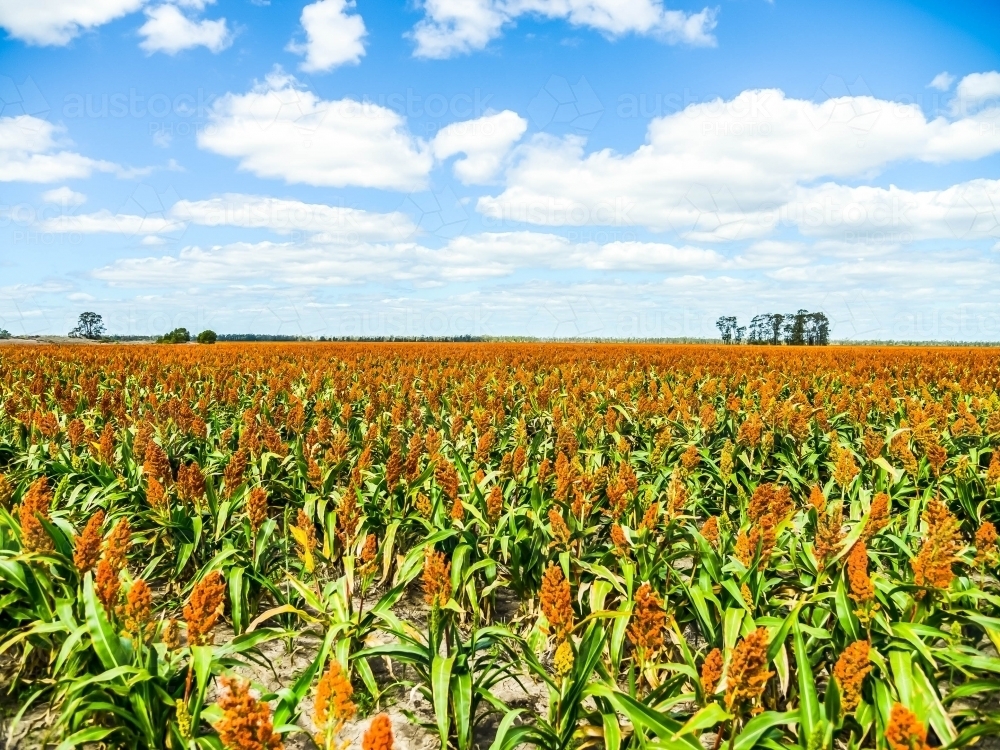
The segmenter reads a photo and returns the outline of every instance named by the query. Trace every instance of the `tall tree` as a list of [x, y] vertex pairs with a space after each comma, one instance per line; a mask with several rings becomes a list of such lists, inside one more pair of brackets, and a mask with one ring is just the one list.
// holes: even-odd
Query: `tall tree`
[[784, 314], [770, 314], [768, 323], [770, 327], [770, 343], [773, 345], [777, 345], [781, 343], [782, 339], [782, 333], [783, 323], [786, 317]]
[[789, 345], [806, 345], [806, 330], [810, 314], [805, 309], [799, 309], [796, 314], [785, 316], [785, 343]]
[[69, 336], [75, 338], [84, 338], [94, 340], [99, 339], [105, 334], [105, 329], [102, 316], [93, 312], [85, 312], [80, 314], [77, 326], [69, 332]]
[[761, 313], [753, 317], [748, 326], [739, 326], [736, 316], [720, 316], [715, 324], [719, 328], [724, 343], [743, 343], [763, 345], [829, 345], [830, 322], [823, 312], [811, 313], [804, 309], [800, 309], [794, 314]]
[[829, 321], [826, 315], [821, 312], [816, 313], [812, 313], [807, 316], [806, 331], [805, 336], [809, 345], [829, 345]]
[[716, 325], [720, 332], [723, 343], [727, 344], [731, 344], [736, 336], [738, 327], [736, 316], [720, 316], [716, 322]]

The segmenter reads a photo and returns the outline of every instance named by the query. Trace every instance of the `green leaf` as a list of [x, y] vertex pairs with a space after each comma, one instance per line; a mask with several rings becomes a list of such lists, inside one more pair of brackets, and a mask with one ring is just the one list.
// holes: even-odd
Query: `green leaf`
[[812, 738], [817, 725], [821, 718], [820, 708], [812, 669], [801, 628], [796, 623], [793, 629], [793, 638], [800, 699], [800, 711], [802, 726], [800, 734], [800, 743], [803, 747], [807, 747], [810, 738]]
[[459, 750], [470, 750], [473, 738], [471, 729], [472, 713], [472, 675], [466, 668], [457, 673], [453, 673], [451, 683], [451, 699], [454, 721], [456, 728], [457, 742]]
[[856, 641], [860, 639], [860, 632], [858, 620], [849, 602], [845, 583], [842, 576], [838, 581], [835, 598], [835, 603], [837, 614], [837, 622], [845, 631], [852, 641]]
[[292, 721], [297, 712], [298, 704], [308, 693], [316, 676], [322, 668], [330, 651], [335, 635], [334, 631], [328, 631], [324, 639], [322, 646], [313, 662], [298, 677], [289, 692], [281, 698], [274, 714], [274, 724], [284, 724]]
[[798, 723], [799, 719], [799, 711], [794, 711], [781, 713], [772, 711], [767, 711], [752, 719], [746, 724], [733, 744], [733, 750], [751, 750], [764, 733], [775, 726]]
[[944, 744], [948, 744], [957, 737], [957, 732], [933, 685], [919, 664], [915, 664], [912, 672], [914, 692], [920, 696], [920, 701], [926, 713], [921, 715], [922, 720], [926, 718], [929, 722], [935, 733]]
[[715, 637], [715, 627], [707, 603], [704, 592], [698, 583], [690, 587], [682, 577], [681, 583], [694, 606], [700, 624], [709, 642], [714, 641]]
[[25, 592], [30, 593], [25, 574], [25, 570], [19, 562], [12, 560], [0, 560], [0, 579]]
[[690, 718], [672, 738], [677, 739], [683, 735], [704, 730], [714, 726], [721, 722], [726, 721], [733, 717], [717, 703], [712, 703], [701, 709]]
[[105, 614], [103, 605], [98, 601], [94, 588], [92, 575], [89, 571], [85, 576], [83, 595], [86, 621], [89, 633], [96, 653], [102, 664], [108, 669], [124, 664], [126, 660], [120, 638], [111, 627]]
[[431, 686], [436, 722], [442, 747], [447, 747], [448, 743], [450, 721], [449, 712], [449, 698], [451, 678], [451, 673], [455, 658], [454, 656], [444, 657], [436, 655], [432, 659], [431, 672]]
[[746, 610], [737, 608], [730, 608], [726, 610], [724, 617], [723, 632], [724, 649], [728, 650], [732, 650], [735, 646], [739, 636], [740, 630]]
[[247, 624], [245, 618], [247, 608], [244, 599], [244, 569], [241, 567], [235, 567], [230, 570], [228, 581], [228, 585], [230, 598], [233, 628], [237, 634], [242, 633]]
[[99, 727], [90, 727], [76, 732], [67, 737], [57, 746], [56, 750], [71, 750], [85, 744], [99, 742], [107, 737], [115, 731], [115, 728]]
[[685, 748], [689, 750], [702, 750], [701, 745], [694, 738], [681, 736], [678, 740], [674, 740], [683, 726], [669, 715], [644, 704], [626, 693], [619, 691], [604, 683], [593, 683], [588, 688], [591, 694], [606, 698], [638, 728], [648, 729], [657, 735], [661, 740], [671, 744], [675, 748]]
[[213, 659], [213, 646], [191, 646], [191, 659], [196, 681], [196, 692], [194, 698], [194, 705], [191, 709], [192, 726], [198, 726], [201, 712], [207, 691]]
[[[930, 665], [936, 666], [936, 662], [930, 649], [920, 636], [919, 631], [921, 630], [920, 626], [905, 622], [893, 623], [893, 633], [904, 638], [907, 642], [911, 644]], [[931, 637], [935, 638], [944, 637], [944, 634], [936, 630], [932, 630]]]
[[70, 656], [77, 648], [83, 638], [89, 631], [87, 623], [83, 623], [71, 632], [70, 636], [64, 641], [60, 649], [59, 654], [52, 669], [53, 676], [57, 677], [61, 676], [62, 668]]
[[827, 685], [824, 702], [824, 711], [827, 721], [836, 727], [839, 727], [842, 721], [841, 713], [842, 708], [839, 685], [837, 679], [830, 679]]
[[395, 542], [395, 537], [400, 523], [398, 520], [391, 523], [386, 531], [383, 539], [380, 544], [380, 551], [382, 555], [382, 574], [380, 583], [384, 584], [387, 579], [392, 562]]
[[[795, 607], [783, 621], [781, 625], [771, 636], [769, 642], [767, 655], [769, 660], [773, 661], [777, 658], [785, 642], [788, 632], [794, 626], [798, 627], [798, 620], [799, 608]], [[764, 620], [762, 618], [757, 624], [763, 624]]]
[[619, 724], [617, 714], [613, 710], [602, 713], [602, 723], [604, 731], [605, 750], [620, 750], [621, 744], [621, 728]]
[[513, 726], [514, 722], [525, 709], [516, 709], [505, 714], [498, 727], [494, 741], [488, 750], [513, 750], [525, 744], [528, 737], [537, 734], [537, 730], [531, 725]]
[[889, 659], [893, 675], [893, 680], [899, 696], [899, 700], [903, 705], [911, 710], [915, 711], [919, 708], [913, 705], [914, 697], [912, 670], [912, 655], [906, 651], [898, 650], [892, 650], [889, 655]]

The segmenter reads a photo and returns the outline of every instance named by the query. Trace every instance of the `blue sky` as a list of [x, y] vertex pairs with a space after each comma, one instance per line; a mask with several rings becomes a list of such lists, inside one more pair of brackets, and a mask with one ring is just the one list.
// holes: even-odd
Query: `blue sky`
[[713, 336], [718, 315], [820, 308], [831, 317], [834, 338], [1000, 340], [1000, 6], [984, 3], [796, 2], [745, 0], [710, 5], [642, 0], [434, 0], [430, 2], [91, 0], [79, 8], [54, 0], [0, 2], [0, 326], [15, 334], [64, 333], [83, 309], [102, 313], [114, 334], [153, 334], [183, 325], [194, 330], [322, 335]]

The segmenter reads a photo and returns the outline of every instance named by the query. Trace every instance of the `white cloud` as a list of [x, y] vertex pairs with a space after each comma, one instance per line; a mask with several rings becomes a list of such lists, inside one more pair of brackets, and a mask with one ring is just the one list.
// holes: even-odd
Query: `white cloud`
[[348, 284], [371, 278], [385, 281], [408, 276], [391, 250], [377, 245], [359, 247], [349, 254], [323, 245], [266, 242], [256, 243], [241, 242], [205, 249], [195, 246], [185, 247], [178, 254], [155, 257], [121, 259], [92, 273], [93, 277], [115, 286], [128, 287], [167, 287], [190, 284], [231, 286], [248, 284], [289, 285], [297, 287], [311, 287]]
[[31, 44], [42, 45], [64, 45], [83, 32], [104, 24], [139, 9], [145, 0], [31, 0], [27, 2], [20, 0], [0, 0], [0, 25], [11, 36]]
[[466, 157], [455, 161], [454, 173], [465, 184], [485, 184], [494, 177], [511, 148], [522, 136], [527, 128], [527, 121], [512, 111], [506, 110], [497, 114], [483, 116], [478, 119], [450, 124], [439, 131], [432, 142], [435, 158], [446, 159], [458, 153], [464, 153]]
[[423, 187], [434, 161], [427, 144], [409, 134], [403, 117], [388, 108], [347, 99], [326, 101], [299, 87], [294, 79], [277, 71], [247, 94], [227, 94], [216, 101], [209, 118], [211, 125], [198, 131], [198, 144], [202, 148], [240, 160], [239, 167], [260, 177], [282, 179], [289, 183], [342, 187], [347, 185], [399, 190], [411, 190]]
[[[372, 241], [402, 241], [418, 231], [408, 216], [398, 212], [382, 214], [349, 207], [305, 203], [300, 201], [241, 194], [228, 194], [200, 201], [179, 200], [168, 208], [160, 209], [158, 199], [155, 209], [143, 215], [128, 212], [128, 207], [113, 214], [107, 209], [88, 214], [67, 215], [51, 218], [41, 223], [40, 230], [55, 233], [152, 235], [177, 234], [191, 224], [214, 227], [226, 226], [247, 229], [265, 229], [281, 234], [300, 232], [310, 233], [309, 242], [319, 244], [354, 244]], [[58, 198], [64, 198], [67, 187], [49, 192]]]
[[41, 225], [42, 231], [54, 233], [94, 234], [107, 233], [134, 235], [154, 235], [178, 232], [183, 229], [183, 224], [172, 218], [154, 214], [144, 216], [120, 213], [115, 214], [104, 209], [91, 214], [63, 215], [45, 220]]
[[[671, 272], [722, 268], [725, 258], [714, 251], [688, 246], [679, 248], [666, 243], [623, 241], [579, 243], [555, 234], [522, 231], [485, 233], [455, 238], [440, 250], [421, 250], [417, 254], [416, 272], [428, 275], [438, 274], [446, 280], [467, 280], [509, 275], [519, 269], [542, 268], [566, 270]], [[419, 261], [432, 261], [424, 266]]]
[[415, 247], [412, 270], [418, 276], [432, 277], [437, 276], [446, 281], [465, 281], [510, 275], [520, 269], [553, 269], [564, 270], [668, 272], [721, 269], [726, 259], [714, 251], [688, 246], [678, 248], [666, 243], [629, 241], [595, 242], [576, 242], [558, 235], [525, 231], [515, 232], [489, 232], [454, 238], [438, 251]]
[[601, 245], [592, 243], [579, 247], [567, 265], [574, 265], [591, 270], [664, 272], [668, 271], [721, 270], [724, 266], [724, 257], [714, 251], [690, 246], [678, 247], [665, 243], [626, 241], [616, 241]]
[[42, 197], [45, 202], [65, 206], [79, 206], [86, 202], [86, 195], [72, 190], [68, 187], [64, 186], [43, 193]]
[[760, 236], [770, 231], [775, 221], [765, 215], [795, 199], [799, 188], [821, 179], [870, 179], [890, 163], [912, 160], [935, 163], [980, 158], [1000, 151], [1000, 131], [974, 116], [951, 121], [942, 117], [928, 121], [919, 107], [866, 97], [843, 96], [820, 103], [788, 98], [779, 90], [745, 91], [733, 99], [693, 104], [680, 112], [651, 121], [646, 143], [630, 153], [622, 154], [606, 149], [586, 154], [584, 139], [574, 136], [559, 139], [541, 135], [516, 150], [514, 160], [506, 175], [506, 189], [499, 195], [480, 198], [477, 208], [493, 220], [549, 225], [638, 225], [657, 230], [674, 230], [693, 240]]
[[[575, 243], [545, 232], [489, 233], [456, 239], [436, 251], [413, 243], [324, 246], [305, 241], [228, 244], [166, 253], [150, 248], [144, 258], [121, 259], [92, 272], [90, 277], [111, 286], [136, 289], [131, 298], [118, 292], [105, 300], [106, 316], [119, 304], [131, 313], [214, 309], [213, 330], [298, 333], [312, 335], [523, 333], [544, 336], [717, 336], [713, 321], [721, 314], [737, 314], [744, 325], [759, 310], [821, 309], [830, 316], [835, 338], [996, 340], [996, 295], [1000, 293], [1000, 257], [988, 250], [928, 250], [919, 246], [821, 240], [814, 242], [760, 241], [730, 259], [712, 251], [654, 243]], [[523, 268], [556, 269], [559, 273], [513, 275]]]
[[[965, 76], [956, 87], [955, 96], [951, 103], [952, 114], [966, 116], [984, 110], [992, 110], [995, 114], [1000, 108], [1000, 72], [991, 71], [982, 73], [975, 73]], [[993, 121], [994, 131], [997, 124]]]
[[345, 64], [357, 64], [365, 53], [363, 40], [367, 33], [362, 17], [358, 14], [346, 12], [356, 6], [355, 0], [319, 0], [303, 7], [300, 20], [307, 39], [304, 44], [293, 42], [288, 46], [289, 51], [306, 56], [300, 67], [305, 72], [324, 72]]
[[[143, 38], [139, 46], [148, 53], [162, 52], [173, 56], [181, 51], [200, 46], [204, 46], [214, 53], [219, 53], [230, 45], [232, 40], [225, 18], [214, 20], [193, 20], [184, 15], [175, 5], [166, 4], [145, 10], [147, 19], [138, 32]], [[201, 10], [203, 3], [187, 5]]]
[[945, 71], [935, 76], [927, 86], [943, 92], [949, 90], [956, 77]]
[[865, 186], [852, 187], [830, 183], [800, 191], [796, 199], [780, 210], [782, 222], [797, 226], [803, 234], [814, 236], [877, 236], [897, 242], [936, 239], [971, 240], [1000, 238], [1000, 180], [977, 179], [936, 191], [911, 191], [892, 185], [888, 188]]
[[200, 201], [178, 201], [171, 210], [171, 215], [179, 220], [207, 226], [227, 226], [247, 228], [265, 228], [280, 233], [288, 233], [297, 231], [317, 233], [312, 241], [327, 242], [346, 242], [390, 240], [402, 240], [417, 231], [409, 217], [401, 213], [380, 214], [348, 207], [304, 203], [299, 201], [240, 194], [228, 194], [216, 198]]
[[544, 269], [608, 271], [683, 272], [723, 268], [726, 260], [715, 251], [646, 242], [576, 243], [558, 235], [529, 232], [489, 233], [454, 238], [440, 249], [431, 249], [414, 242], [388, 243], [359, 242], [347, 245], [328, 245], [313, 239], [284, 243], [264, 242], [256, 243], [240, 242], [208, 248], [188, 246], [175, 255], [119, 260], [94, 272], [94, 277], [117, 286], [170, 286], [190, 283], [227, 285], [257, 283], [315, 288], [330, 284], [338, 285], [371, 282], [409, 282], [420, 285], [430, 282], [466, 282], [508, 276], [523, 268]]
[[94, 171], [126, 174], [126, 170], [110, 162], [92, 159], [62, 148], [65, 144], [61, 137], [64, 129], [45, 120], [27, 115], [22, 115], [15, 117], [0, 117], [0, 182], [15, 182], [50, 183], [69, 179], [86, 178]]
[[669, 43], [682, 43], [700, 46], [713, 46], [716, 40], [712, 33], [716, 25], [717, 11], [709, 8], [693, 13], [666, 9], [660, 0], [424, 0], [425, 17], [414, 28], [412, 35], [416, 43], [415, 56], [429, 58], [445, 58], [482, 49], [492, 40], [500, 36], [503, 26], [513, 22], [520, 16], [529, 14], [547, 19], [563, 19], [573, 25], [592, 28], [613, 38], [632, 33], [657, 37]]

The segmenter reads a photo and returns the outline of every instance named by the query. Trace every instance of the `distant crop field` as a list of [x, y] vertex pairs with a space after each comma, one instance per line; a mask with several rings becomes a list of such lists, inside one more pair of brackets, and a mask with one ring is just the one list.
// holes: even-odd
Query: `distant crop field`
[[1000, 554], [995, 526], [1000, 520], [1000, 360], [991, 349], [940, 348], [329, 343], [186, 346], [0, 347], [0, 677], [6, 746], [271, 749], [280, 747], [473, 749], [708, 750], [965, 747], [1000, 730]]

